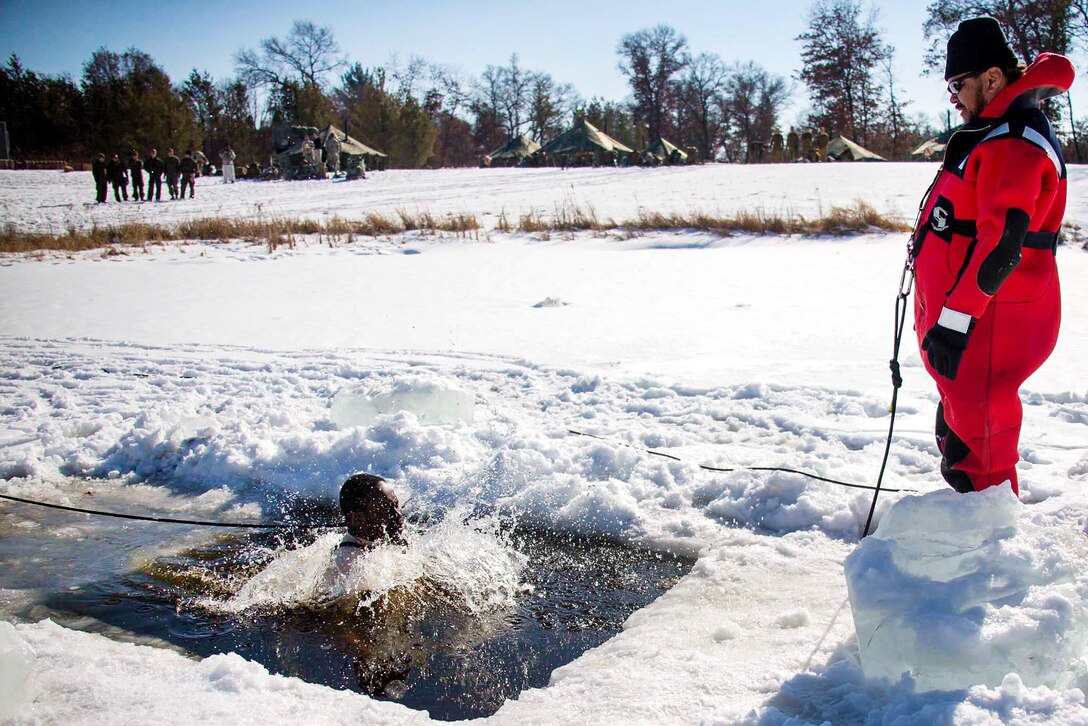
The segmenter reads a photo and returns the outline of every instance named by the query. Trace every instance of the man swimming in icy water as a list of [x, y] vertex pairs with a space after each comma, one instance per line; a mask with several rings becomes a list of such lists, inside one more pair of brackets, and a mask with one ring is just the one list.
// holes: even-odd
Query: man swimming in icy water
[[395, 492], [383, 478], [365, 473], [356, 473], [346, 480], [340, 490], [339, 503], [348, 531], [339, 546], [335, 559], [338, 568], [348, 567], [359, 553], [368, 551], [383, 543], [406, 544], [403, 536], [404, 520]]
[[[358, 577], [358, 573], [352, 573], [368, 554], [384, 544], [407, 545], [403, 533], [405, 522], [397, 497], [391, 486], [382, 477], [362, 472], [351, 475], [341, 486], [338, 502], [348, 531], [332, 553], [331, 563], [325, 574], [322, 589], [326, 596], [338, 600], [353, 590], [350, 586], [353, 577]], [[341, 605], [351, 604], [344, 600]]]
[[[340, 637], [350, 644], [354, 652], [353, 669], [360, 687], [365, 693], [395, 698], [402, 697], [411, 667], [425, 661], [425, 657], [417, 655], [418, 645], [411, 636], [406, 613], [383, 609], [383, 615], [373, 622], [352, 607], [353, 616], [346, 621], [352, 625], [341, 632]], [[405, 521], [395, 492], [385, 480], [373, 474], [357, 473], [348, 478], [341, 487], [339, 501], [347, 532], [333, 554], [332, 578], [346, 578], [356, 560], [383, 544], [406, 545], [403, 535]]]

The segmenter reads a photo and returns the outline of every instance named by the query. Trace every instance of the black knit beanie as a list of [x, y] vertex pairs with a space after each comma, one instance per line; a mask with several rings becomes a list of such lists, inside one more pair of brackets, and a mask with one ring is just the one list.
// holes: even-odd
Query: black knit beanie
[[963, 21], [949, 39], [947, 46], [947, 56], [945, 74], [945, 81], [966, 73], [982, 72], [994, 66], [1003, 69], [1015, 67], [1018, 61], [997, 21], [993, 17], [984, 16]]

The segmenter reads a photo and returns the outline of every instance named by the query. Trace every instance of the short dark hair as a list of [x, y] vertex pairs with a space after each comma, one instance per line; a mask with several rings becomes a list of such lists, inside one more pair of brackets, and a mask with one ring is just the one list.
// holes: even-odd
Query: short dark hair
[[341, 487], [339, 501], [341, 512], [345, 515], [349, 512], [360, 510], [370, 502], [377, 500], [389, 501], [382, 486], [385, 480], [378, 476], [366, 473], [357, 473], [348, 478]]

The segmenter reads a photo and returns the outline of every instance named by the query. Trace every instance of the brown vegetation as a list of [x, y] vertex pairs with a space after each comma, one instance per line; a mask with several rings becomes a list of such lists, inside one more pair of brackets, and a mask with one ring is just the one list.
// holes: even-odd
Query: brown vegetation
[[619, 222], [599, 219], [593, 207], [583, 208], [570, 204], [556, 206], [555, 214], [549, 218], [536, 211], [521, 216], [517, 231], [527, 233], [621, 230], [630, 233], [657, 231], [696, 230], [724, 236], [735, 234], [846, 235], [873, 231], [899, 232], [909, 231], [909, 227], [894, 215], [882, 214], [865, 202], [858, 201], [851, 207], [833, 207], [829, 213], [810, 219], [798, 214], [788, 213], [772, 213], [764, 210], [740, 211], [731, 216], [724, 216], [695, 211], [684, 214], [641, 211], [636, 219]]
[[223, 242], [237, 240], [257, 244], [265, 244], [272, 250], [285, 245], [293, 248], [298, 235], [317, 235], [320, 241], [353, 241], [356, 236], [373, 237], [412, 231], [427, 233], [448, 233], [466, 236], [482, 228], [475, 215], [462, 213], [437, 217], [426, 211], [414, 214], [398, 209], [396, 220], [373, 212], [359, 219], [349, 219], [333, 216], [323, 221], [301, 218], [248, 219], [210, 218], [190, 220], [171, 226], [154, 226], [141, 223], [127, 223], [80, 230], [73, 227], [63, 234], [20, 232], [11, 223], [0, 231], [0, 253], [21, 253], [39, 251], [58, 251], [73, 252], [89, 250], [162, 244], [175, 241]]
[[[475, 214], [455, 213], [440, 216], [424, 211], [412, 212], [400, 209], [394, 218], [373, 212], [355, 220], [334, 216], [321, 220], [301, 218], [247, 219], [219, 218], [194, 219], [170, 226], [127, 223], [81, 230], [73, 227], [63, 234], [20, 232], [11, 223], [0, 231], [0, 253], [24, 253], [40, 251], [72, 252], [99, 249], [117, 249], [182, 241], [225, 242], [235, 240], [268, 246], [270, 251], [283, 246], [294, 247], [299, 235], [317, 235], [319, 243], [352, 243], [356, 237], [379, 237], [414, 231], [429, 234], [443, 233], [478, 237], [483, 228]], [[811, 219], [794, 213], [771, 213], [764, 210], [742, 211], [728, 217], [701, 212], [679, 213], [640, 212], [637, 218], [620, 222], [600, 219], [592, 207], [581, 207], [573, 203], [557, 204], [551, 216], [535, 210], [520, 216], [515, 226], [503, 211], [496, 222], [495, 232], [534, 234], [549, 240], [551, 233], [620, 231], [632, 235], [653, 231], [696, 230], [724, 236], [736, 234], [844, 235], [874, 231], [901, 232], [909, 229], [902, 221], [859, 201], [850, 207], [833, 207], [829, 213]]]

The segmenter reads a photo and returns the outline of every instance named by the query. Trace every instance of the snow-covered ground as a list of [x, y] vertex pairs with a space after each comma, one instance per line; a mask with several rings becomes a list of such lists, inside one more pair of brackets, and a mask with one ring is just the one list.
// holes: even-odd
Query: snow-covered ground
[[[872, 494], [782, 473], [704, 471], [697, 466], [786, 466], [849, 482], [874, 483], [887, 433], [892, 316], [905, 246], [904, 235], [869, 234], [846, 238], [717, 237], [686, 232], [536, 237], [488, 232], [486, 240], [408, 235], [331, 246], [312, 241], [274, 252], [245, 244], [169, 246], [107, 257], [94, 253], [0, 260], [0, 493], [81, 503], [64, 482], [75, 476], [112, 481], [136, 506], [237, 516], [293, 492], [331, 501], [344, 475], [363, 468], [391, 478], [412, 507], [426, 511], [468, 503], [488, 504], [548, 528], [606, 535], [699, 558], [690, 576], [627, 622], [623, 633], [554, 672], [549, 687], [525, 692], [488, 720], [495, 723], [1088, 723], [1084, 675], [1074, 662], [971, 687], [915, 694], [909, 684], [864, 679], [843, 569], [851, 551], [862, 563], [880, 560], [880, 539], [856, 548]], [[909, 220], [936, 167], [928, 164], [828, 165], [664, 169], [478, 170], [378, 173], [361, 182], [202, 184], [193, 201], [89, 206], [89, 173], [0, 172], [0, 209], [5, 222], [30, 230], [215, 216], [354, 216], [373, 211], [470, 212], [486, 220], [572, 204], [618, 220], [649, 212], [768, 210], [810, 214], [859, 199]], [[413, 723], [428, 719], [403, 707], [278, 676], [229, 653], [196, 662], [166, 650], [123, 643], [45, 623], [0, 624], [0, 699], [14, 723], [185, 722], [229, 718], [234, 722]], [[1025, 387], [1021, 506], [992, 505], [1006, 526], [984, 550], [1003, 557], [1055, 540], [1048, 554], [1018, 559], [1055, 577], [1029, 579], [1023, 566], [999, 571], [1025, 595], [1000, 611], [1020, 624], [995, 636], [1014, 657], [1039, 634], [1081, 643], [1086, 575], [1060, 563], [1080, 553], [1088, 476], [1088, 382], [1081, 363], [1088, 348], [1088, 252], [1067, 245], [1058, 252], [1064, 287], [1063, 333], [1056, 353]], [[931, 430], [936, 398], [907, 328], [897, 433], [885, 486], [944, 497]], [[475, 395], [472, 423], [430, 425], [411, 413], [389, 414], [367, 426], [339, 427], [330, 406], [338, 391], [455, 388]], [[1088, 171], [1070, 169], [1070, 222], [1088, 222]], [[906, 573], [883, 579], [891, 597], [910, 598], [919, 581]], [[915, 539], [933, 514], [924, 507], [894, 530]], [[138, 482], [171, 481], [171, 496]], [[907, 494], [884, 494], [879, 515]], [[667, 451], [681, 461], [647, 455], [639, 447]]]
[[913, 218], [919, 189], [924, 190], [936, 169], [932, 164], [895, 164], [893, 174], [874, 166], [831, 165], [816, 175], [801, 173], [787, 165], [634, 168], [454, 169], [431, 171], [394, 170], [369, 174], [367, 179], [351, 181], [259, 182], [244, 181], [228, 186], [215, 177], [199, 178], [193, 200], [147, 204], [121, 203], [94, 204], [94, 186], [89, 173], [32, 172], [0, 175], [0, 211], [5, 219], [26, 230], [60, 233], [71, 227], [84, 228], [124, 222], [176, 223], [189, 219], [216, 216], [263, 219], [305, 217], [321, 220], [333, 215], [350, 218], [373, 212], [395, 218], [397, 211], [474, 214], [485, 227], [493, 227], [503, 212], [512, 224], [523, 214], [536, 213], [547, 216], [571, 208], [616, 221], [636, 218], [640, 211], [723, 214], [739, 211], [816, 215], [834, 205], [850, 205], [862, 197], [880, 211]]

